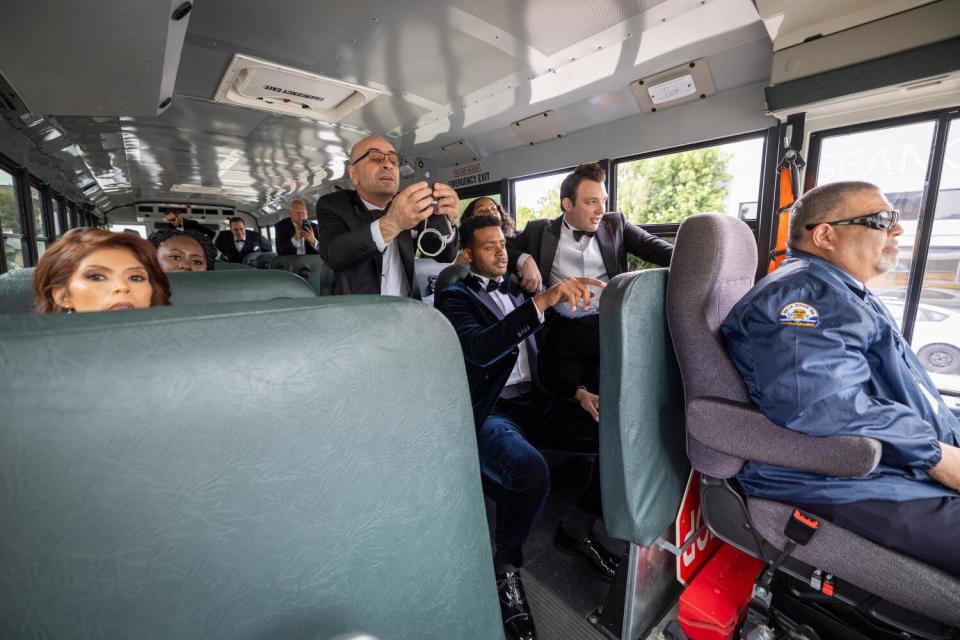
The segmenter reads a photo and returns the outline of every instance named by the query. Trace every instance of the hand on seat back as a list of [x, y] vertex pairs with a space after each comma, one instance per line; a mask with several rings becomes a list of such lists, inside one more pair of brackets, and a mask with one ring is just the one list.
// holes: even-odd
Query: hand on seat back
[[521, 265], [520, 278], [520, 285], [523, 290], [531, 294], [537, 294], [541, 289], [543, 284], [542, 280], [542, 276], [536, 263], [532, 256], [528, 256]]
[[593, 417], [595, 421], [599, 422], [599, 396], [588, 391], [588, 390], [580, 386], [575, 393], [575, 399], [578, 400], [582, 408]]

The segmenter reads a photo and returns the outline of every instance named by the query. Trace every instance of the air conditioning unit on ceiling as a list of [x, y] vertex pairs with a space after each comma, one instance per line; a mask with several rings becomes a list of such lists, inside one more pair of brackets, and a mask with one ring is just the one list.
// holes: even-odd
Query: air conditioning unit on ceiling
[[381, 95], [380, 91], [236, 53], [222, 80], [215, 95], [215, 102], [244, 106], [269, 112], [330, 122], [338, 122], [352, 112]]

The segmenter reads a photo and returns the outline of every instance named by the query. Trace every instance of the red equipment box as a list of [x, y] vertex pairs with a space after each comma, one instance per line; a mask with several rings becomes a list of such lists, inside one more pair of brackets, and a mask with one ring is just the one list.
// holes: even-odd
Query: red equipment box
[[753, 585], [764, 563], [741, 552], [729, 545], [723, 544], [689, 584], [680, 597], [677, 618], [684, 632], [690, 640], [730, 640], [734, 637], [735, 629], [742, 618], [750, 600]]

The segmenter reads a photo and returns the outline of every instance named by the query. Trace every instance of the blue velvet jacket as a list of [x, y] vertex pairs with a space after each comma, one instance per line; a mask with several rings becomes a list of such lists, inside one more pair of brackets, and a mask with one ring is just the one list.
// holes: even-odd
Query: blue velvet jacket
[[730, 353], [745, 382], [752, 400], [773, 423], [810, 436], [859, 435], [875, 438], [882, 443], [881, 462], [871, 474], [862, 478], [827, 477], [749, 461], [737, 476], [747, 493], [780, 501], [813, 504], [835, 504], [866, 500], [902, 501], [960, 495], [930, 478], [926, 472], [941, 460], [939, 442], [958, 445], [960, 426], [883, 305], [854, 278], [828, 261], [794, 249], [781, 267], [755, 285], [733, 308], [721, 326]]

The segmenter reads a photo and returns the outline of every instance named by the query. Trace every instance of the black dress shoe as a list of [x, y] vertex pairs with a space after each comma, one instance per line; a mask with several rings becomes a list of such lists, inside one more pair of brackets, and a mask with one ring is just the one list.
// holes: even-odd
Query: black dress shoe
[[605, 580], [613, 581], [620, 559], [592, 538], [589, 534], [580, 540], [574, 538], [564, 530], [562, 526], [558, 525], [555, 536], [554, 543], [557, 548], [567, 553], [579, 553], [585, 556], [594, 564]]
[[536, 633], [534, 623], [526, 598], [519, 572], [515, 571], [496, 575], [498, 596], [499, 597], [501, 613], [507, 640], [536, 640]]

